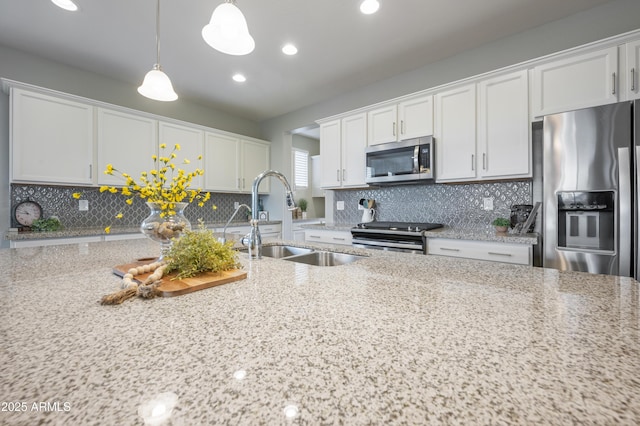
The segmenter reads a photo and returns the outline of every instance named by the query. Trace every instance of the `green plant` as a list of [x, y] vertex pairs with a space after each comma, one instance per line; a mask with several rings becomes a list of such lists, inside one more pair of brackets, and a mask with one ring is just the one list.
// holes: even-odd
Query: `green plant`
[[300, 211], [304, 212], [307, 210], [308, 204], [307, 200], [303, 198], [297, 200], [297, 206], [302, 210]]
[[508, 227], [510, 224], [510, 220], [506, 218], [500, 217], [498, 218], [496, 218], [492, 223], [493, 226], [506, 227]]
[[204, 223], [200, 222], [199, 229], [187, 231], [178, 239], [174, 240], [173, 244], [166, 255], [168, 259], [168, 265], [165, 272], [170, 272], [177, 271], [176, 279], [192, 277], [203, 272], [219, 272], [227, 270], [236, 269], [241, 267], [237, 257], [237, 251], [233, 249], [233, 242], [231, 241], [224, 243], [220, 242], [214, 235], [212, 231], [205, 228]]
[[58, 231], [61, 227], [61, 223], [59, 219], [54, 216], [49, 217], [51, 218], [43, 219], [37, 219], [32, 223], [31, 228], [35, 231], [43, 232], [46, 231]]

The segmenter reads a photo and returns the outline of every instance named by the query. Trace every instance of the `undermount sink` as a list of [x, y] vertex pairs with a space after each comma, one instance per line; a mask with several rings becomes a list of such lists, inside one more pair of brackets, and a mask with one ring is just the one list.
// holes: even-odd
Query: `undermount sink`
[[324, 251], [313, 251], [307, 254], [303, 254], [285, 258], [283, 259], [285, 260], [317, 266], [336, 266], [349, 264], [363, 257], [364, 256], [353, 255], [349, 254]]
[[283, 258], [292, 256], [305, 254], [313, 252], [312, 249], [281, 245], [274, 245], [270, 246], [262, 246], [262, 256], [274, 258]]

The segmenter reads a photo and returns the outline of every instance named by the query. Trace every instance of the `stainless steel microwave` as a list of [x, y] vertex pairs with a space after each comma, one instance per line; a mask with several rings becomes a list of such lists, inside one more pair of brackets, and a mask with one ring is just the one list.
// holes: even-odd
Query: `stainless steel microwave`
[[434, 140], [432, 136], [418, 138], [366, 147], [366, 183], [375, 184], [405, 183], [434, 180]]

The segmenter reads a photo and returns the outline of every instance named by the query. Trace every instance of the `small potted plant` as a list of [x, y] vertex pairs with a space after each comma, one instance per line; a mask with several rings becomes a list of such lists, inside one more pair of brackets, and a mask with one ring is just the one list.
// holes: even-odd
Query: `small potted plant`
[[500, 217], [495, 219], [492, 223], [492, 224], [495, 228], [497, 232], [507, 232], [508, 228], [510, 225], [510, 220], [506, 218]]
[[308, 204], [307, 200], [303, 198], [302, 198], [298, 200], [297, 201], [297, 205], [300, 209], [302, 213], [302, 219], [307, 219], [307, 214], [306, 209], [307, 211]]

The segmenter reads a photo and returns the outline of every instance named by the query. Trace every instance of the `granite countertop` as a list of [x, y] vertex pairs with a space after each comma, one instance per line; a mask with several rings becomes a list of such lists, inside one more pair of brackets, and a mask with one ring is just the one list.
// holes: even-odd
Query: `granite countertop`
[[112, 266], [156, 254], [159, 246], [148, 239], [0, 250], [4, 274], [0, 277], [1, 393], [0, 424], [108, 425], [143, 424], [137, 413], [139, 406], [161, 393], [174, 392], [179, 398], [168, 425], [212, 424], [640, 424], [640, 284], [633, 279], [452, 258], [343, 248], [370, 256], [348, 265], [321, 268], [270, 257], [250, 262], [246, 253], [239, 254], [248, 279], [173, 298], [132, 299], [119, 306], [101, 306], [97, 300], [118, 288], [120, 280], [111, 273]]
[[[103, 236], [107, 235], [104, 231], [104, 227], [92, 227], [88, 228], [64, 228], [58, 231], [44, 232], [7, 232], [4, 239], [11, 240], [23, 240], [59, 238], [68, 238], [90, 236]], [[108, 235], [136, 234], [140, 233], [140, 227], [112, 227]], [[226, 222], [212, 222], [204, 224], [209, 228], [221, 228], [225, 226]], [[228, 227], [250, 226], [249, 222], [232, 222]], [[260, 225], [277, 224], [283, 223], [277, 219], [273, 221], [260, 221]], [[197, 227], [197, 223], [192, 223], [192, 228]]]
[[538, 234], [534, 233], [523, 234], [507, 233], [497, 233], [493, 227], [489, 228], [457, 228], [446, 227], [430, 231], [427, 231], [423, 234], [428, 238], [439, 238], [484, 241], [520, 244], [525, 244], [534, 245], [538, 244]]

